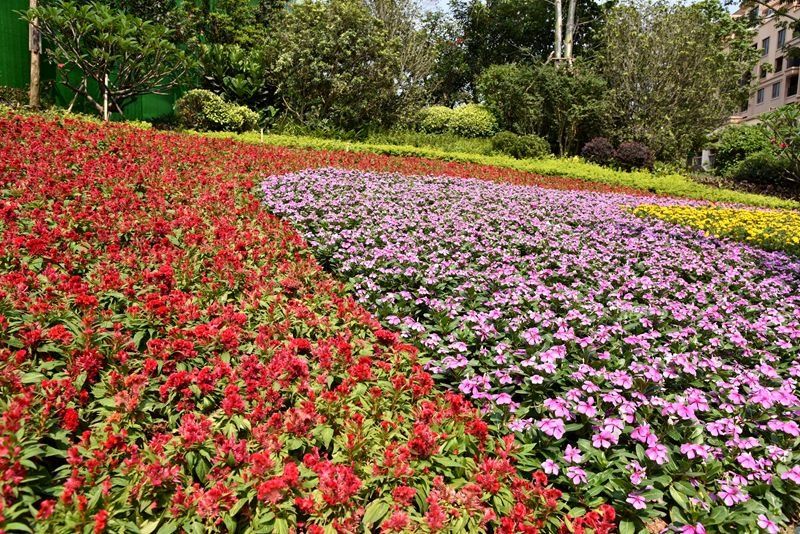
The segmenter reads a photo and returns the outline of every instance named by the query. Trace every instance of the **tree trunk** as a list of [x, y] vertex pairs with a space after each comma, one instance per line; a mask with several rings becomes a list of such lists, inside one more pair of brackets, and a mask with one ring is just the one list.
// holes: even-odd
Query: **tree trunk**
[[[34, 18], [29, 25], [29, 48], [31, 56], [30, 63], [29, 106], [34, 109], [38, 109], [40, 105], [40, 67], [41, 39], [39, 30], [37, 26], [38, 21]], [[37, 0], [29, 0], [29, 7], [34, 10], [37, 6]]]
[[562, 0], [555, 0], [555, 32], [554, 55], [555, 60], [558, 62], [562, 59], [563, 44], [562, 33], [563, 24], [562, 5]]
[[565, 58], [568, 64], [572, 64], [573, 58], [573, 44], [575, 27], [576, 5], [577, 0], [569, 0], [567, 19], [566, 24], [565, 47]]

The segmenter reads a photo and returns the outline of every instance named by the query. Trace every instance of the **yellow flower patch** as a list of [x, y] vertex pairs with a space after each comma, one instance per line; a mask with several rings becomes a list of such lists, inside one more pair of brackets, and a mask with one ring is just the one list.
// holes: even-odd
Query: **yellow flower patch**
[[670, 222], [689, 226], [718, 237], [726, 237], [749, 243], [770, 250], [781, 250], [800, 255], [800, 212], [784, 210], [760, 210], [708, 207], [643, 205], [633, 210], [636, 215], [654, 217]]

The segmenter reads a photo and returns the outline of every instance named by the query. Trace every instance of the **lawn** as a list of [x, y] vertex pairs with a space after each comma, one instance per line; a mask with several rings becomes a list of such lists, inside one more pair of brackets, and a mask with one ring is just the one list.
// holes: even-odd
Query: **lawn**
[[5, 531], [282, 532], [624, 532], [665, 524], [680, 532], [769, 531], [796, 520], [800, 493], [800, 430], [797, 426], [800, 329], [800, 260], [788, 254], [713, 236], [636, 210], [709, 208], [706, 202], [661, 197], [631, 185], [549, 176], [501, 166], [361, 152], [288, 148], [62, 119], [0, 115], [0, 432], [0, 513]]

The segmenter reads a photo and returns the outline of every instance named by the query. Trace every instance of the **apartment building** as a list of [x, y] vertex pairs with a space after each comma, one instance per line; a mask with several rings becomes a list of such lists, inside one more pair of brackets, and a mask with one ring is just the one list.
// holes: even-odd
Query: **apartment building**
[[[762, 21], [755, 36], [753, 45], [761, 54], [761, 58], [752, 75], [757, 82], [755, 91], [750, 97], [746, 108], [731, 118], [731, 122], [740, 123], [756, 122], [759, 115], [790, 103], [799, 102], [798, 80], [800, 76], [800, 57], [789, 57], [786, 50], [790, 47], [800, 47], [800, 33], [782, 25], [781, 22], [787, 22], [788, 18], [773, 16], [772, 10], [766, 7], [760, 6], [756, 8], [739, 9], [733, 17], [759, 17]], [[800, 1], [795, 1], [789, 11], [794, 16], [800, 16]]]

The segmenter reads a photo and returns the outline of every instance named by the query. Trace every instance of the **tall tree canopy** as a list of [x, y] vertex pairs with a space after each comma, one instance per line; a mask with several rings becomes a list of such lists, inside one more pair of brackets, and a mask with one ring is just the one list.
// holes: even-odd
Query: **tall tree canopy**
[[703, 144], [707, 133], [722, 124], [748, 97], [749, 88], [743, 81], [743, 75], [751, 70], [757, 58], [757, 53], [752, 47], [752, 31], [746, 21], [733, 19], [719, 0], [703, 0], [693, 5], [682, 5], [662, 0], [620, 4], [609, 11], [603, 33], [603, 45], [600, 57], [601, 73], [611, 89], [615, 133], [618, 138], [643, 141], [653, 147], [662, 159], [680, 159]]

